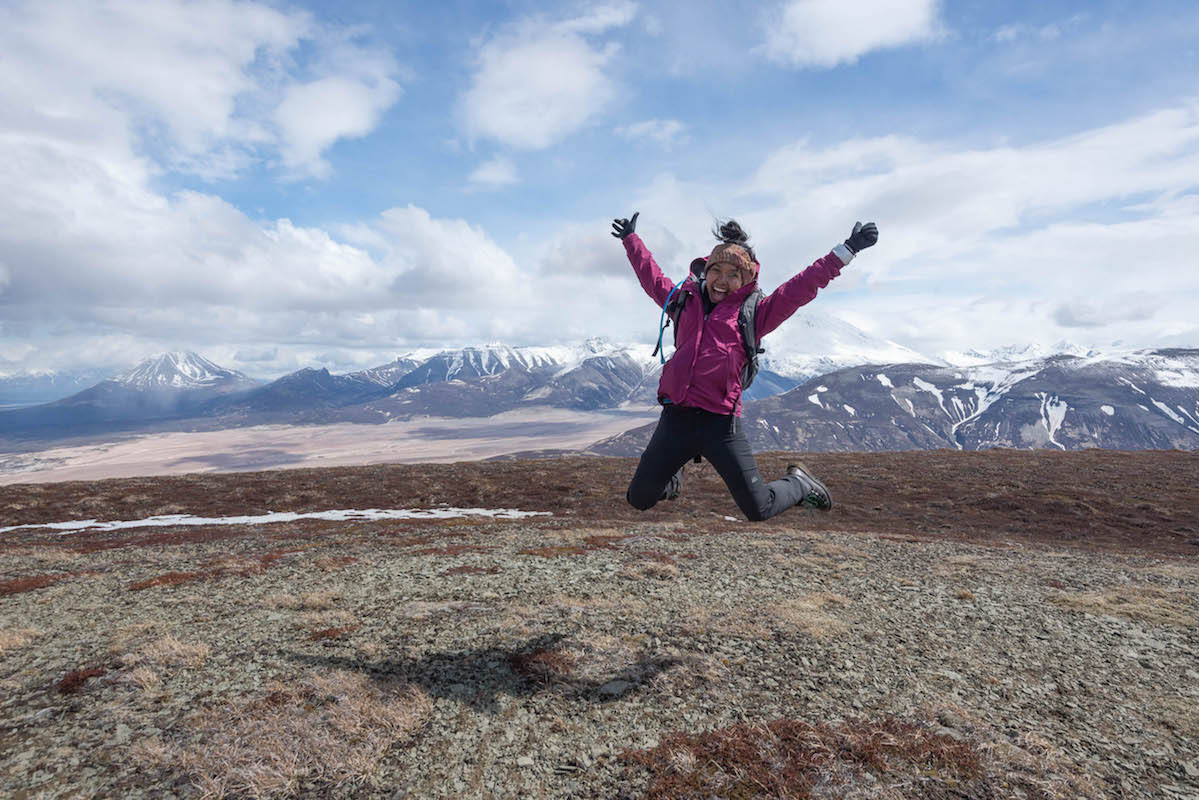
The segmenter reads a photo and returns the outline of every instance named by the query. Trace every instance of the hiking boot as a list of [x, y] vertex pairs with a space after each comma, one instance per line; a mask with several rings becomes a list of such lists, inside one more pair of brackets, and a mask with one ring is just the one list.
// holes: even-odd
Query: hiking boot
[[677, 499], [680, 495], [683, 481], [684, 469], [682, 466], [671, 478], [663, 493], [663, 499], [672, 501]]
[[818, 480], [801, 464], [792, 464], [787, 466], [787, 474], [794, 477], [799, 481], [804, 493], [802, 499], [796, 504], [802, 507], [827, 511], [831, 509], [833, 505], [831, 495], [826, 487]]

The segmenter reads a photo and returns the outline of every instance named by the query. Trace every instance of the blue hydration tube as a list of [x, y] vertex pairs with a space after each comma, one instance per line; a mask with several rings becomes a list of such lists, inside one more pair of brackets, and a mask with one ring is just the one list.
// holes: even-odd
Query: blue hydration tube
[[660, 327], [657, 348], [661, 364], [665, 365], [666, 361], [662, 344], [663, 333], [665, 329], [666, 309], [669, 305], [673, 296], [681, 286], [681, 282], [674, 286], [668, 296], [666, 303], [663, 305], [660, 320]]

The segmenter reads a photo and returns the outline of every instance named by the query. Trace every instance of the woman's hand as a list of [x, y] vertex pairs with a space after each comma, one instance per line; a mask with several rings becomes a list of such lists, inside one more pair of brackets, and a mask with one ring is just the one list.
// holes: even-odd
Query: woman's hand
[[875, 222], [869, 222], [864, 225], [857, 221], [850, 236], [845, 242], [845, 244], [855, 256], [860, 250], [870, 247], [877, 243], [878, 239], [878, 230]]
[[612, 235], [623, 241], [627, 236], [635, 232], [635, 227], [639, 212], [635, 212], [631, 219], [615, 219], [612, 224], [613, 230]]

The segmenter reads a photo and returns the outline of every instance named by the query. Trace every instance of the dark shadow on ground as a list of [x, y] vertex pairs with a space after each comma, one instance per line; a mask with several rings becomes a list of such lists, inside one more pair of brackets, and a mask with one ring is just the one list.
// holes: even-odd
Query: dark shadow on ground
[[609, 676], [594, 680], [585, 680], [571, 676], [569, 669], [540, 669], [541, 664], [552, 664], [554, 660], [543, 655], [556, 653], [568, 634], [549, 633], [531, 638], [512, 648], [494, 647], [428, 653], [416, 659], [384, 659], [373, 661], [346, 655], [322, 655], [285, 650], [281, 655], [311, 667], [360, 671], [379, 681], [390, 682], [398, 679], [415, 685], [434, 698], [449, 698], [460, 702], [481, 713], [495, 714], [499, 711], [498, 698], [502, 695], [522, 697], [548, 691], [582, 702], [602, 703], [615, 701], [638, 692], [657, 674], [684, 663], [679, 659], [643, 653], [633, 662]]
[[453, 440], [475, 438], [506, 438], [560, 435], [585, 431], [591, 427], [589, 423], [573, 422], [522, 422], [501, 426], [429, 426], [413, 429], [407, 432], [414, 437], [429, 440]]
[[191, 464], [201, 464], [226, 470], [303, 463], [305, 456], [280, 449], [262, 448], [235, 453], [225, 453], [191, 456], [168, 462], [167, 466], [175, 466]]

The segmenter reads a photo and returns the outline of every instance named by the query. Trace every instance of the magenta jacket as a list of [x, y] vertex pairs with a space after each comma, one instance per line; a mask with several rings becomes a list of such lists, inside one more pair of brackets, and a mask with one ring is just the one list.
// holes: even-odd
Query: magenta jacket
[[[683, 282], [678, 289], [696, 295], [695, 299], [687, 302], [678, 323], [676, 351], [664, 366], [658, 389], [658, 401], [700, 408], [714, 413], [741, 415], [741, 369], [746, 359], [738, 324], [738, 317], [742, 300], [756, 289], [757, 281], [752, 281], [730, 294], [704, 317], [700, 285], [707, 259], [693, 260], [691, 268], [696, 280]], [[784, 322], [800, 307], [813, 300], [819, 289], [825, 287], [853, 257], [847, 246], [838, 245], [834, 250], [788, 280], [759, 302], [756, 315], [757, 336], [760, 340]], [[644, 290], [660, 308], [664, 306], [675, 284], [663, 274], [639, 236], [634, 233], [623, 239], [626, 253]]]

